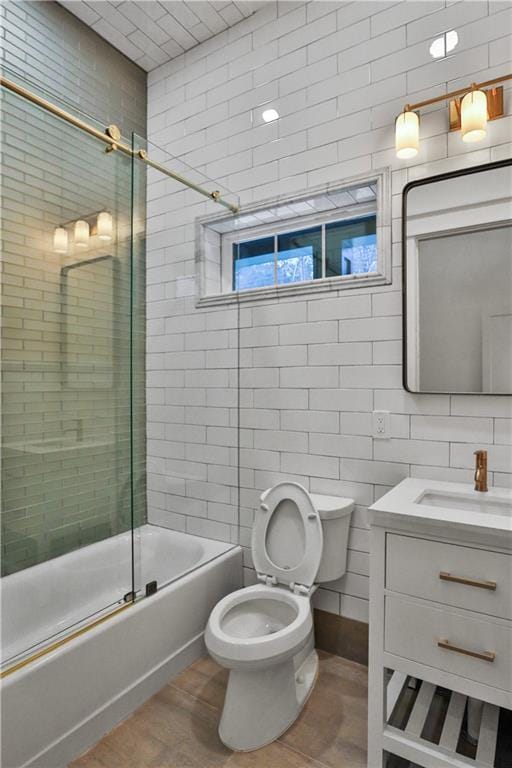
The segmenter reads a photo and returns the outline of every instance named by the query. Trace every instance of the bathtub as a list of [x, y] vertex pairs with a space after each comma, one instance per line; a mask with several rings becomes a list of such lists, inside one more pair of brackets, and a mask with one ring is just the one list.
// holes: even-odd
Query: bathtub
[[[44, 648], [50, 638], [52, 644], [77, 631], [78, 636], [6, 676], [1, 683], [2, 768], [61, 768], [96, 741], [203, 652], [203, 632], [211, 609], [221, 597], [242, 585], [241, 548], [147, 524], [134, 532], [136, 594], [144, 594], [145, 584], [157, 580], [158, 592], [127, 606], [122, 597], [131, 590], [131, 533], [122, 534], [2, 578], [2, 657], [9, 666]], [[117, 609], [117, 614], [81, 634], [84, 624], [99, 620]]]

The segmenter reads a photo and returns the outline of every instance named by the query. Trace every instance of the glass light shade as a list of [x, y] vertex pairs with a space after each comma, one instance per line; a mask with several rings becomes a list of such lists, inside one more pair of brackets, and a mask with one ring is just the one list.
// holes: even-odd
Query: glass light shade
[[112, 216], [109, 212], [103, 211], [98, 214], [97, 221], [97, 234], [99, 239], [105, 241], [110, 241], [112, 238]]
[[66, 229], [62, 227], [56, 227], [54, 231], [53, 240], [53, 246], [54, 252], [62, 254], [66, 254], [68, 249], [68, 233]]
[[87, 248], [89, 241], [89, 225], [87, 221], [81, 220], [76, 220], [74, 228], [74, 242], [76, 247], [83, 248]]
[[417, 156], [419, 145], [419, 116], [414, 112], [410, 111], [406, 111], [397, 116], [395, 127], [395, 145], [397, 157], [401, 159], [409, 159]]
[[485, 138], [487, 130], [487, 121], [488, 117], [487, 110], [487, 100], [485, 92], [478, 90], [472, 90], [463, 97], [461, 104], [461, 126], [462, 140], [469, 143], [479, 141]]

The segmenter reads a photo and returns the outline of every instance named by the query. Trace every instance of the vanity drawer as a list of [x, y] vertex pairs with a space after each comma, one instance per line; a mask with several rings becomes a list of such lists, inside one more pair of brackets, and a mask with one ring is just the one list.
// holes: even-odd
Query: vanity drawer
[[385, 620], [385, 651], [440, 670], [507, 691], [512, 692], [512, 625], [495, 623], [487, 618], [477, 618], [437, 607], [417, 603], [395, 595], [387, 595], [386, 599]]
[[393, 591], [502, 618], [512, 619], [512, 555], [395, 534], [388, 534], [386, 550], [386, 589]]

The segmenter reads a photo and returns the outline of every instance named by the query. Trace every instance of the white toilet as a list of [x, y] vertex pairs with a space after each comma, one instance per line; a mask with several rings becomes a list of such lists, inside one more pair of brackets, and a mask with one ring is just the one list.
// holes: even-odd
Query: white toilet
[[310, 494], [299, 483], [283, 482], [262, 493], [260, 507], [256, 512], [252, 535], [252, 556], [260, 584], [236, 591], [223, 598], [212, 611], [206, 629], [205, 640], [208, 651], [217, 662], [230, 670], [225, 701], [218, 732], [223, 743], [233, 750], [250, 751], [274, 741], [295, 721], [313, 687], [317, 675], [318, 660], [314, 645], [311, 597], [317, 583], [332, 581], [345, 574], [350, 517], [354, 504], [352, 499]]

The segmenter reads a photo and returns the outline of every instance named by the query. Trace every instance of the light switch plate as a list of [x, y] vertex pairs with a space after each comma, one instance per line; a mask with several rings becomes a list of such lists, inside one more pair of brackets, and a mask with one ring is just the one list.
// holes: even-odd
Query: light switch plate
[[389, 429], [390, 411], [377, 410], [373, 412], [373, 437], [379, 439], [389, 439]]

